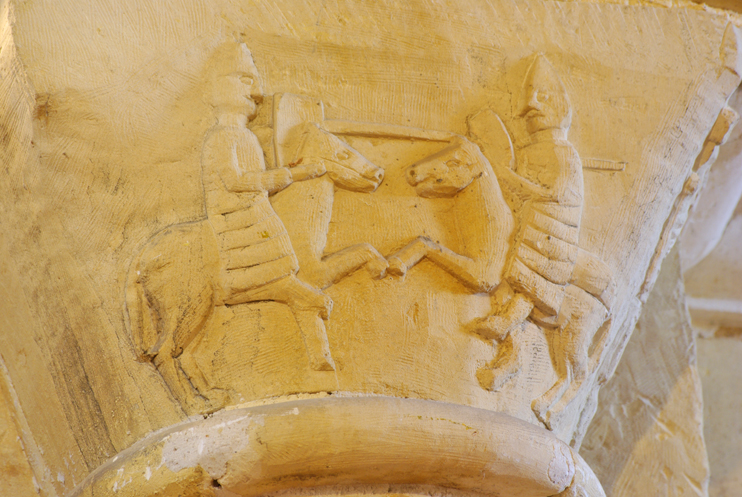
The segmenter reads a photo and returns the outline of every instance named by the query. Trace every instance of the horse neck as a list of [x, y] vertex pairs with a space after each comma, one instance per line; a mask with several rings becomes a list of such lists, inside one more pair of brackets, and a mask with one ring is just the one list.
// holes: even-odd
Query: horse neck
[[454, 199], [455, 218], [459, 226], [458, 230], [461, 240], [461, 245], [468, 247], [471, 254], [488, 253], [493, 250], [497, 250], [492, 243], [494, 230], [488, 221], [494, 205], [490, 198], [491, 194], [486, 176], [481, 176], [474, 179], [471, 184], [457, 194]]

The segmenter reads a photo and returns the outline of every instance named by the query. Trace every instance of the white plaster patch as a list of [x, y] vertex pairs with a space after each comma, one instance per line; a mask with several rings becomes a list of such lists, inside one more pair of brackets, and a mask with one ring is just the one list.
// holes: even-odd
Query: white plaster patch
[[213, 478], [219, 478], [225, 474], [228, 462], [237, 454], [243, 452], [249, 444], [256, 427], [264, 424], [263, 416], [241, 416], [236, 418], [222, 421], [214, 419], [179, 432], [171, 434], [165, 441], [162, 453], [162, 461], [171, 471], [176, 472], [186, 468], [200, 466], [206, 470]]
[[555, 441], [553, 444], [553, 450], [554, 456], [549, 465], [548, 474], [551, 481], [556, 485], [567, 487], [573, 480], [575, 472], [575, 465], [570, 451], [568, 447], [562, 443]]

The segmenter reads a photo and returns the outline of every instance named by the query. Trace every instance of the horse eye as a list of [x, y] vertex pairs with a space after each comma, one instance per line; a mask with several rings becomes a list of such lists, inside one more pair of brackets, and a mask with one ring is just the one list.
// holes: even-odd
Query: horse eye
[[337, 159], [342, 160], [346, 160], [350, 158], [350, 153], [347, 151], [343, 150], [338, 152], [337, 151], [336, 157]]
[[244, 76], [240, 77], [242, 83], [246, 85], [253, 85], [254, 83], [254, 79], [248, 76]]
[[457, 159], [451, 159], [445, 162], [446, 166], [451, 167], [457, 167], [461, 165], [461, 162]]

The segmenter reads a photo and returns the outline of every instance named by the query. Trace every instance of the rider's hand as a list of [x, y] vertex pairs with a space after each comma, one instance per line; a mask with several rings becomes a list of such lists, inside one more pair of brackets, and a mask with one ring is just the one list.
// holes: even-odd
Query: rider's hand
[[303, 181], [319, 177], [326, 173], [326, 169], [324, 163], [319, 163], [317, 164], [309, 164], [296, 166], [290, 169], [293, 181]]

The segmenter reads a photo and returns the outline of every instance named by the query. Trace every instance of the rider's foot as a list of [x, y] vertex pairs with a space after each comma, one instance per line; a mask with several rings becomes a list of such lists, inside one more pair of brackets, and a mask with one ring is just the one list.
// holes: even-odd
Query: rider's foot
[[321, 301], [317, 307], [319, 308], [319, 316], [324, 320], [328, 320], [333, 307], [333, 300], [328, 296], [322, 293], [321, 297]]
[[328, 320], [333, 307], [333, 300], [327, 295], [318, 290], [308, 294], [305, 294], [301, 302], [290, 302], [289, 304], [295, 312], [312, 311], [317, 313], [321, 319]]
[[468, 326], [469, 331], [487, 340], [494, 340], [500, 342], [506, 338], [512, 327], [512, 323], [504, 316], [494, 315], [476, 319], [471, 323]]

